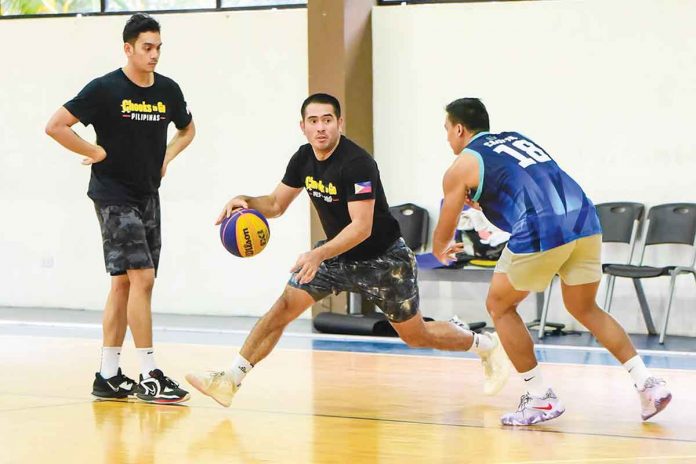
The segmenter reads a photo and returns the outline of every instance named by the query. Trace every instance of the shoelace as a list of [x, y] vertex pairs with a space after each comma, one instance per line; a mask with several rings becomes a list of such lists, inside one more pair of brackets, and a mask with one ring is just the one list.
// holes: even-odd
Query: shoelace
[[170, 378], [166, 376], [160, 371], [159, 372], [160, 375], [154, 376], [153, 377], [155, 378], [167, 387], [172, 388], [177, 388], [180, 386], [177, 382]]
[[532, 397], [527, 393], [525, 393], [525, 394], [521, 396], [520, 403], [517, 411], [523, 411], [528, 403], [531, 401]]
[[652, 387], [666, 384], [666, 382], [661, 378], [653, 377], [649, 377], [646, 381], [644, 385], [644, 389], [652, 388]]
[[210, 385], [213, 385], [219, 383], [223, 383], [226, 381], [225, 376], [225, 372], [223, 371], [218, 371], [208, 370], [210, 371], [206, 371], [210, 379]]
[[240, 384], [235, 384], [235, 383], [231, 375], [227, 375], [225, 371], [208, 371], [211, 377], [211, 385], [218, 383], [222, 387], [226, 387], [226, 385], [230, 385], [230, 386], [238, 388]]
[[179, 384], [175, 381], [170, 378], [165, 376], [164, 378], [164, 382], [171, 388], [178, 388], [179, 386]]
[[119, 375], [121, 376], [117, 376], [116, 383], [117, 381], [117, 385], [119, 385], [123, 383], [124, 381], [132, 384], [136, 386], [137, 382], [123, 374]]

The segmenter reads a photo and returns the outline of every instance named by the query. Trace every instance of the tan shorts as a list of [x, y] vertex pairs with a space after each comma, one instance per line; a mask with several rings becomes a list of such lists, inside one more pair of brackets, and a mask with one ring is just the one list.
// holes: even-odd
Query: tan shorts
[[505, 273], [515, 289], [521, 291], [543, 292], [557, 273], [567, 285], [578, 285], [596, 282], [600, 281], [602, 276], [601, 261], [601, 252], [602, 238], [601, 233], [579, 239], [543, 252], [518, 254], [512, 253], [506, 246], [495, 269], [495, 273]]

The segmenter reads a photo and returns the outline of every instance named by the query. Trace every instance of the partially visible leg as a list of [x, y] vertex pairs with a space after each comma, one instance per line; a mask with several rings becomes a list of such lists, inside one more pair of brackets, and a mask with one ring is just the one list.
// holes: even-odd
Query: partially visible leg
[[517, 312], [517, 305], [532, 291], [542, 292], [547, 288], [563, 263], [572, 252], [574, 244], [566, 244], [543, 252], [515, 254], [506, 248], [498, 261], [487, 299], [487, 307], [507, 353], [524, 382], [528, 393], [535, 397], [544, 397], [549, 390], [549, 385], [545, 383], [535, 356], [532, 338], [525, 324]]
[[120, 275], [111, 277], [111, 287], [103, 313], [103, 345], [101, 355], [100, 371], [95, 375], [93, 384], [92, 395], [98, 398], [111, 399], [122, 399], [134, 394], [136, 382], [122, 374], [120, 367], [120, 357], [127, 327], [127, 304], [129, 293], [129, 281], [127, 275]]
[[132, 269], [128, 270], [128, 278], [130, 282], [130, 287], [127, 312], [128, 314], [128, 322], [134, 341], [136, 348], [150, 348], [153, 346], [152, 339], [152, 324], [151, 305], [152, 293], [154, 285], [155, 277], [154, 269]]
[[[153, 353], [143, 354], [140, 350], [152, 351], [151, 297], [154, 284], [156, 263], [153, 259], [153, 251], [159, 252], [159, 242], [148, 241], [148, 234], [153, 237], [157, 223], [150, 225], [148, 221], [154, 212], [130, 205], [97, 206], [98, 217], [101, 225], [106, 269], [112, 274], [123, 274], [113, 279], [122, 290], [119, 294], [121, 302], [126, 299], [126, 317], [136, 346], [142, 359], [142, 373], [145, 378], [155, 367]], [[125, 331], [121, 327], [121, 331], [112, 335], [122, 342]], [[111, 314], [105, 314], [105, 319], [111, 318]]]
[[442, 350], [457, 351], [471, 351], [480, 356], [484, 369], [484, 394], [493, 395], [499, 392], [506, 383], [510, 373], [509, 362], [496, 334], [483, 333], [477, 334], [456, 324], [455, 322], [431, 321], [425, 322], [419, 310], [414, 316], [407, 320], [401, 322], [389, 321], [402, 339], [411, 347], [433, 348]]
[[671, 400], [671, 393], [667, 388], [664, 380], [652, 376], [641, 358], [637, 353], [629, 337], [621, 325], [609, 314], [598, 307], [595, 301], [599, 282], [578, 285], [569, 285], [563, 282], [562, 287], [564, 303], [569, 312], [593, 334], [601, 344], [611, 352], [623, 365], [630, 375], [640, 396], [642, 410], [641, 415], [643, 420], [647, 420], [665, 408]]
[[112, 274], [110, 291], [105, 306], [103, 316], [103, 345], [100, 372], [96, 374], [92, 394], [101, 398], [125, 398], [135, 392], [135, 382], [124, 375], [119, 368], [121, 351], [127, 328], [127, 307], [130, 294], [130, 282], [125, 272], [122, 233], [123, 217], [132, 214], [132, 208], [116, 205], [105, 206], [95, 203], [95, 208], [101, 231], [106, 271]]
[[425, 322], [419, 310], [414, 316], [407, 320], [402, 322], [396, 322], [390, 321], [400, 338], [409, 346], [415, 348], [432, 348], [441, 350], [456, 351], [468, 351], [474, 343], [474, 337], [479, 335], [462, 328], [451, 322], [437, 321]]
[[605, 348], [609, 350], [622, 364], [637, 355], [636, 351], [629, 337], [621, 325], [608, 313], [602, 310], [596, 303], [596, 299], [599, 282], [595, 282], [581, 285], [569, 285], [562, 281], [562, 291], [564, 304], [572, 316], [587, 328]]
[[276, 345], [287, 325], [298, 317], [316, 301], [307, 291], [288, 285], [267, 313], [259, 319], [247, 337], [238, 356], [234, 359], [232, 369], [221, 371], [186, 374], [186, 380], [202, 393], [212, 398], [220, 404], [226, 407], [230, 406], [233, 397], [241, 385], [243, 379], [253, 366], [268, 356]]
[[533, 350], [533, 342], [530, 334], [525, 324], [517, 312], [517, 305], [530, 293], [526, 291], [518, 291], [511, 284], [506, 274], [496, 272], [492, 279], [486, 303], [487, 309], [492, 319], [503, 346], [513, 365], [518, 372], [529, 371], [538, 364]]
[[104, 379], [108, 379], [117, 375], [119, 367], [119, 362], [120, 354], [127, 328], [127, 306], [129, 291], [129, 281], [127, 275], [120, 275], [111, 277], [111, 288], [105, 306], [103, 316], [103, 343], [100, 373]]
[[187, 401], [190, 396], [188, 392], [180, 388], [178, 384], [162, 372], [157, 366], [155, 359], [152, 338], [152, 322], [151, 305], [152, 291], [154, 286], [155, 272], [153, 268], [147, 269], [131, 269], [127, 270], [130, 286], [128, 305], [128, 322], [140, 360], [141, 369], [140, 380], [135, 396], [142, 401], [161, 404], [177, 403]]
[[267, 313], [259, 319], [247, 337], [240, 351], [241, 355], [253, 365], [264, 359], [273, 350], [287, 325], [298, 317], [316, 301], [307, 292], [287, 285], [285, 290]]
[[501, 421], [503, 425], [531, 425], [558, 417], [566, 410], [544, 380], [534, 354], [533, 341], [526, 326], [517, 312], [517, 305], [528, 295], [527, 291], [515, 290], [506, 273], [495, 273], [492, 280], [487, 301], [487, 307], [503, 345], [514, 366], [524, 382], [528, 392], [523, 395], [517, 410], [503, 415]]
[[127, 328], [127, 305], [129, 294], [130, 283], [127, 275], [111, 276], [111, 287], [107, 299], [103, 315], [103, 338], [104, 346], [113, 347], [121, 347], [124, 341]]
[[641, 417], [646, 420], [664, 409], [671, 400], [671, 394], [663, 380], [653, 377], [636, 351], [626, 332], [611, 315], [599, 308], [596, 303], [597, 291], [601, 277], [601, 236], [598, 235], [579, 239], [573, 252], [561, 268], [559, 273], [563, 282], [562, 287], [564, 303], [570, 313], [580, 322], [619, 360], [630, 375], [640, 395], [642, 407]]

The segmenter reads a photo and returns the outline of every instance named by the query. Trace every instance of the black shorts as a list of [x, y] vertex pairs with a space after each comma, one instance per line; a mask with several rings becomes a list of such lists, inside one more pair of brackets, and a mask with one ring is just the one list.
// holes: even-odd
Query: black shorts
[[116, 205], [111, 204], [103, 205], [95, 202], [95, 207], [101, 230], [106, 271], [113, 276], [126, 274], [128, 269], [146, 269], [153, 268], [157, 271], [161, 246], [160, 208], [159, 197], [155, 195], [146, 199], [139, 205], [122, 204]]
[[343, 259], [339, 257], [322, 262], [313, 280], [307, 284], [300, 284], [295, 281], [296, 274], [291, 275], [288, 285], [305, 291], [318, 301], [332, 293], [338, 294], [342, 291], [357, 293], [375, 304], [393, 322], [404, 322], [417, 314], [419, 307], [419, 296], [417, 282], [417, 272], [415, 256], [401, 237], [389, 247], [382, 255], [372, 259], [356, 261]]

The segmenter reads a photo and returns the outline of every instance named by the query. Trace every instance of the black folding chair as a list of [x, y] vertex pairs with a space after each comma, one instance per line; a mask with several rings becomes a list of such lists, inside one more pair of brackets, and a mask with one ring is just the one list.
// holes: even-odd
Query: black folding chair
[[427, 210], [412, 203], [401, 204], [389, 208], [389, 210], [399, 223], [402, 235], [407, 245], [415, 252], [421, 250], [427, 244], [429, 223], [429, 216]]
[[[625, 264], [630, 264], [633, 258], [637, 238], [645, 208], [643, 204], [631, 202], [611, 202], [595, 205], [603, 231], [602, 239], [603, 243], [622, 243], [628, 245], [629, 251]], [[540, 320], [538, 338], [544, 338], [550, 302], [550, 298], [554, 283], [558, 280], [556, 275], [551, 283], [544, 298], [544, 306]], [[609, 276], [607, 288], [613, 292], [614, 276]], [[609, 308], [606, 303], [609, 297], [609, 290], [605, 299], [605, 307], [608, 312]], [[602, 264], [603, 271], [611, 264]]]
[[[649, 333], [656, 334], [650, 315], [649, 306], [645, 297], [640, 280], [646, 278], [653, 278], [663, 276], [670, 276], [670, 285], [667, 306], [663, 320], [659, 343], [663, 345], [666, 332], [675, 290], [676, 277], [681, 274], [688, 273], [696, 279], [696, 203], [669, 203], [655, 206], [651, 208], [648, 214], [645, 237], [638, 265], [621, 264], [614, 264], [605, 267], [604, 272], [610, 276], [610, 284], [607, 291], [606, 309], [609, 311], [613, 294], [613, 282], [616, 277], [632, 278], [638, 295], [639, 302], [645, 318]], [[649, 245], [676, 244], [689, 245], [691, 249], [691, 260], [688, 266], [673, 265], [658, 267], [644, 265], [645, 250]]]

